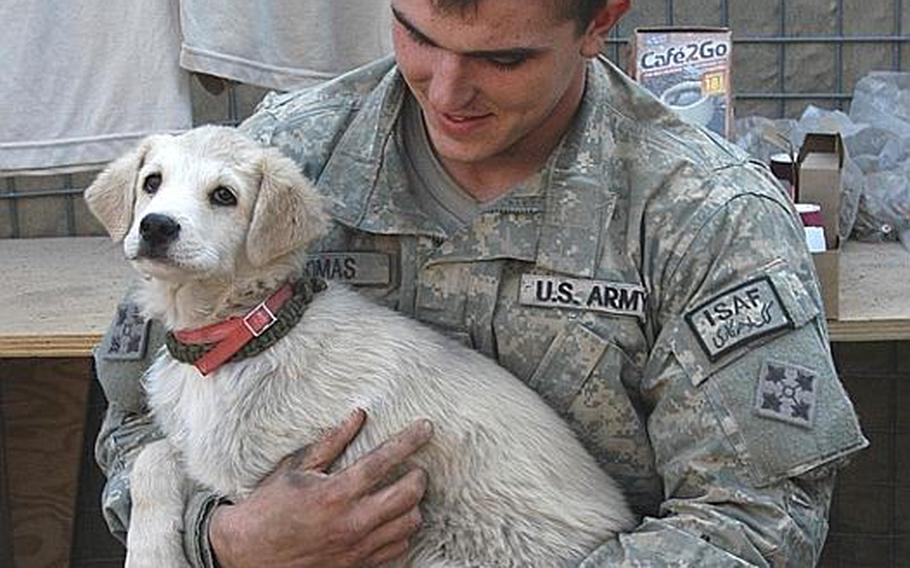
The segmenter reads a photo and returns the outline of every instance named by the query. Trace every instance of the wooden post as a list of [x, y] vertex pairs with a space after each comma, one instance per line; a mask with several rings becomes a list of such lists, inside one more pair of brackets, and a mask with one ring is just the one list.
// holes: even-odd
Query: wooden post
[[8, 492], [8, 476], [7, 472], [8, 462], [6, 455], [6, 444], [4, 408], [3, 384], [0, 380], [0, 566], [13, 566], [13, 558], [10, 513], [11, 507]]

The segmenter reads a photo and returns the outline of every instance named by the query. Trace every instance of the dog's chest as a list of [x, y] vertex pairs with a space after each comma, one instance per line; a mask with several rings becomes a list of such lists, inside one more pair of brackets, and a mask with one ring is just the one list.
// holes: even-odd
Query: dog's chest
[[203, 377], [189, 365], [177, 363], [164, 354], [150, 370], [146, 380], [149, 401], [155, 418], [164, 432], [181, 453], [189, 476], [224, 495], [243, 496], [270, 472], [282, 457], [299, 447], [303, 432], [289, 420], [270, 420], [269, 401], [253, 378], [260, 369], [248, 368], [231, 382], [220, 376]]

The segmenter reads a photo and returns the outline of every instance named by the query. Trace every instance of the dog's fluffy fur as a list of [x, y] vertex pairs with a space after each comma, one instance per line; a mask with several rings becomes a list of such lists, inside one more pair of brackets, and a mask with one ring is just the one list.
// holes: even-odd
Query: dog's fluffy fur
[[[573, 566], [600, 543], [633, 525], [633, 518], [615, 484], [587, 454], [565, 423], [527, 387], [492, 361], [400, 315], [376, 305], [343, 286], [333, 284], [315, 297], [297, 327], [259, 356], [224, 365], [207, 379], [163, 350], [143, 379], [151, 409], [167, 439], [144, 448], [131, 471], [133, 505], [128, 541], [128, 565], [177, 566], [183, 563], [180, 537], [185, 475], [233, 499], [242, 499], [288, 454], [313, 441], [357, 407], [368, 410], [369, 420], [337, 465], [346, 465], [421, 416], [435, 423], [434, 439], [412, 459], [428, 472], [429, 486], [422, 507], [424, 524], [402, 566]], [[322, 233], [328, 224], [319, 198], [291, 161], [272, 149], [261, 148], [230, 128], [201, 127], [179, 136], [153, 136], [105, 170], [85, 193], [88, 204], [144, 278], [137, 299], [147, 316], [161, 319], [170, 330], [195, 328], [246, 312], [284, 282], [301, 273], [304, 259], [300, 248]], [[168, 216], [180, 225], [180, 233], [163, 254], [150, 255], [138, 228], [141, 220], [151, 213]], [[212, 205], [211, 192], [222, 185], [238, 198], [235, 206]], [[161, 184], [153, 195], [142, 189], [149, 174], [161, 175]]]

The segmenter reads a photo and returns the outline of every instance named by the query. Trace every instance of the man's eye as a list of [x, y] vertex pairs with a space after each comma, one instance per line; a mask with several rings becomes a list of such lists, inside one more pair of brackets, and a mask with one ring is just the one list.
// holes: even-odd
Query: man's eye
[[428, 42], [426, 38], [413, 30], [406, 28], [409, 37], [416, 43], [425, 46], [431, 46], [430, 42]]
[[487, 57], [486, 59], [488, 62], [496, 67], [506, 70], [514, 69], [520, 66], [528, 60], [527, 55], [512, 55], [510, 56], [503, 56]]
[[213, 204], [221, 206], [233, 206], [237, 204], [236, 196], [227, 188], [223, 186], [220, 186], [214, 189], [210, 195], [210, 200]]
[[161, 175], [156, 173], [147, 175], [143, 182], [143, 191], [149, 194], [155, 194], [161, 185], [162, 179]]

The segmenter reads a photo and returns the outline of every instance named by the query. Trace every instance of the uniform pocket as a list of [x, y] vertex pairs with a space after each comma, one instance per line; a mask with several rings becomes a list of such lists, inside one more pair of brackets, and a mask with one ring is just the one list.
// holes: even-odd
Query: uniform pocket
[[529, 386], [534, 389], [571, 424], [581, 442], [603, 468], [621, 483], [628, 499], [636, 511], [656, 515], [661, 493], [660, 480], [654, 468], [654, 454], [644, 426], [645, 419], [633, 403], [624, 384], [639, 384], [641, 371], [618, 345], [604, 338], [576, 320], [568, 324], [555, 337], [529, 381]]
[[583, 385], [589, 378], [610, 344], [594, 332], [577, 322], [571, 322], [556, 335], [528, 382], [529, 386], [536, 391], [553, 407], [559, 412], [564, 413], [572, 401], [579, 393]]
[[[726, 326], [707, 331], [693, 324], [694, 318], [702, 309], [701, 305], [669, 325], [673, 339], [672, 347], [680, 363], [694, 385], [698, 385], [714, 373], [777, 337], [804, 326], [819, 315], [819, 309], [800, 280], [782, 264], [764, 276], [751, 280], [749, 284], [755, 284], [756, 291], [762, 289], [766, 292], [756, 292], [770, 298], [767, 313], [774, 314], [769, 332], [763, 332], [760, 327], [755, 334], [751, 325], [740, 325], [747, 321], [729, 320]], [[723, 305], [737, 302], [739, 297], [747, 296], [753, 291], [749, 286], [741, 285], [718, 294], [706, 305], [717, 304], [716, 309], [722, 309]], [[722, 330], [726, 333], [723, 339], [730, 340], [731, 336], [739, 336], [733, 340], [733, 346], [717, 352], [711, 344], [713, 339], [718, 339]]]

